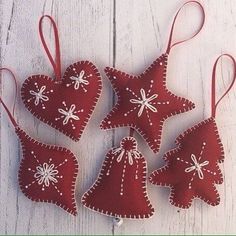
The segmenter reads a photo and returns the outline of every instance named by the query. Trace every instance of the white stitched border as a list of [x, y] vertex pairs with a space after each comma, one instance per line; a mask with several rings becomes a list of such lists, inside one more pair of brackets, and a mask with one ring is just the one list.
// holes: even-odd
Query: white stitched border
[[[102, 87], [102, 83], [101, 76], [97, 68], [91, 62], [87, 61], [81, 61], [73, 64], [68, 67], [65, 72], [63, 78], [64, 79], [70, 69], [78, 65], [79, 64], [80, 65], [85, 64], [91, 66], [95, 73], [94, 75], [97, 77], [99, 84], [97, 93], [91, 108], [89, 112], [85, 118], [83, 123], [81, 126], [80, 131], [77, 138], [76, 136], [76, 138], [71, 134], [66, 131], [59, 128], [58, 126], [42, 117], [34, 112], [32, 110], [28, 104], [26, 99], [25, 96], [24, 90], [29, 81], [36, 76], [38, 77], [39, 76], [46, 80], [50, 81], [52, 83], [53, 79], [47, 76], [43, 75], [34, 75], [27, 78], [24, 82], [21, 88], [21, 95], [23, 102], [28, 110], [36, 117], [43, 122], [49, 125], [64, 134], [70, 138], [74, 141], [79, 141], [89, 120], [91, 119], [91, 116], [96, 106], [98, 100], [101, 94]], [[57, 83], [61, 84], [63, 82], [59, 81], [61, 82], [54, 82], [54, 83], [58, 84]], [[66, 85], [64, 89], [67, 89]]]
[[[224, 159], [224, 152], [222, 143], [220, 139], [216, 123], [214, 118], [210, 117], [209, 119], [204, 120], [199, 123], [188, 129], [177, 137], [175, 141], [178, 146], [164, 154], [163, 158], [166, 162], [166, 165], [157, 170], [153, 171], [149, 177], [149, 181], [153, 184], [155, 184], [155, 182], [152, 178], [170, 167], [169, 162], [167, 158], [167, 156], [172, 155], [180, 151], [182, 148], [181, 140], [187, 135], [195, 130], [202, 125], [205, 124], [212, 122], [214, 126], [214, 130], [217, 137], [218, 145], [220, 146], [221, 154], [221, 158], [218, 162], [218, 163], [222, 163]], [[198, 198], [202, 200], [208, 204], [214, 206], [218, 205], [220, 202], [220, 197], [218, 192], [215, 186], [215, 184], [222, 184], [223, 182], [223, 176], [221, 171], [218, 164], [217, 166], [216, 164], [217, 170], [221, 174], [220, 178], [221, 177], [219, 181], [215, 181], [212, 183], [212, 187], [213, 187], [217, 197], [217, 202], [211, 202], [207, 199], [206, 199], [202, 196], [196, 195], [198, 194], [194, 195], [193, 196], [189, 202], [189, 204], [185, 206], [185, 205], [176, 204], [173, 200], [175, 189], [173, 185], [160, 182], [160, 183], [157, 184], [160, 186], [169, 187], [170, 191], [169, 202], [173, 205], [177, 207], [185, 209], [189, 208], [192, 204], [192, 201], [196, 198]]]
[[[22, 149], [22, 155], [23, 157], [20, 163], [20, 165], [18, 175], [18, 180], [21, 191], [23, 192], [26, 197], [33, 201], [40, 202], [52, 203], [60, 207], [66, 211], [73, 215], [77, 215], [77, 206], [75, 198], [75, 191], [76, 181], [78, 173], [78, 162], [74, 154], [69, 150], [65, 148], [53, 145], [50, 145], [38, 142], [38, 141], [32, 138], [21, 129], [18, 127], [15, 128], [16, 132], [19, 137]], [[75, 165], [75, 172], [73, 176], [72, 184], [72, 188], [70, 190], [72, 198], [72, 204], [75, 209], [75, 211], [73, 211], [68, 208], [60, 203], [56, 201], [50, 200], [43, 200], [39, 198], [32, 198], [29, 194], [25, 192], [23, 184], [19, 176], [22, 174], [23, 169], [22, 165], [26, 150], [25, 151], [25, 146], [23, 141], [20, 137], [20, 135], [22, 135], [31, 142], [42, 147], [48, 148], [50, 149], [54, 149], [58, 151], [63, 151], [70, 155]]]
[[102, 129], [112, 129], [122, 127], [127, 127], [127, 126], [135, 129], [143, 138], [147, 143], [154, 153], [156, 153], [159, 151], [161, 143], [161, 138], [163, 125], [165, 120], [170, 117], [178, 114], [186, 112], [195, 108], [195, 106], [193, 103], [192, 107], [184, 107], [178, 111], [173, 112], [169, 115], [167, 115], [160, 120], [160, 129], [158, 130], [157, 141], [155, 142], [156, 146], [156, 147], [153, 146], [153, 142], [149, 140], [148, 136], [138, 127], [136, 125], [129, 123], [122, 124], [116, 125], [104, 125], [105, 121], [109, 120], [112, 115], [117, 111], [118, 107], [120, 104], [120, 95], [119, 91], [116, 87], [115, 83], [113, 79], [112, 78], [111, 80], [109, 75], [110, 71], [116, 71], [116, 72], [126, 76], [131, 79], [138, 78], [136, 79], [141, 79], [143, 75], [144, 75], [158, 63], [164, 58], [164, 65], [163, 82], [163, 86], [165, 90], [168, 94], [176, 99], [183, 101], [190, 101], [184, 98], [180, 97], [179, 97], [169, 91], [166, 86], [166, 74], [167, 68], [168, 54], [162, 54], [159, 58], [154, 61], [143, 73], [137, 76], [130, 75], [123, 72], [119, 71], [114, 68], [106, 67], [105, 72], [111, 83], [113, 89], [116, 93], [118, 98], [117, 102], [113, 108], [109, 113], [103, 120], [100, 125], [101, 130]]
[[[114, 148], [112, 148], [112, 149], [108, 151], [97, 178], [93, 185], [91, 186], [89, 190], [84, 193], [81, 199], [81, 203], [87, 208], [93, 211], [98, 212], [104, 215], [116, 217], [134, 219], [138, 219], [149, 218], [153, 216], [154, 210], [154, 209], [151, 204], [149, 198], [147, 191], [147, 164], [143, 155], [140, 156], [140, 158], [143, 158], [143, 165], [144, 163], [143, 170], [144, 176], [146, 176], [146, 178], [142, 180], [142, 187], [145, 200], [146, 199], [148, 207], [149, 206], [151, 206], [151, 212], [150, 214], [140, 215], [119, 215], [114, 212], [104, 211], [103, 209], [95, 208], [94, 206], [90, 206], [90, 205], [86, 203], [86, 196], [93, 193], [93, 191], [100, 183], [100, 181], [105, 174], [104, 169], [108, 163], [108, 158], [109, 160], [110, 155], [113, 155]], [[125, 137], [128, 138], [130, 137]]]

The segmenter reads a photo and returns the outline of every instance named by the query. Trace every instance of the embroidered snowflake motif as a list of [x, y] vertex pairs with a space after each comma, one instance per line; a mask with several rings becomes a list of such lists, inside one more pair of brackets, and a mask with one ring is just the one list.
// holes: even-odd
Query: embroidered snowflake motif
[[89, 85], [89, 81], [87, 79], [93, 76], [91, 75], [93, 74], [85, 75], [85, 71], [83, 70], [80, 71], [80, 73], [77, 73], [75, 68], [73, 68], [74, 73], [75, 71], [75, 76], [72, 76], [70, 77], [71, 83], [67, 84], [66, 86], [68, 87], [72, 85], [74, 85], [74, 89], [77, 90], [81, 87], [84, 91], [85, 92], [87, 92], [87, 88], [86, 90], [85, 86]]
[[30, 102], [31, 100], [35, 100], [34, 101], [35, 106], [37, 106], [41, 103], [43, 109], [45, 109], [45, 104], [43, 103], [49, 101], [49, 97], [45, 95], [53, 92], [53, 90], [48, 91], [44, 91], [46, 90], [46, 86], [45, 85], [41, 86], [41, 87], [40, 89], [37, 83], [35, 83], [36, 91], [32, 90], [29, 91], [29, 93], [33, 96], [26, 101]]
[[138, 114], [138, 117], [141, 117], [144, 111], [145, 111], [149, 121], [149, 124], [152, 125], [152, 123], [150, 117], [149, 111], [156, 113], [158, 112], [156, 105], [165, 105], [169, 104], [169, 101], [160, 102], [158, 101], [153, 101], [158, 98], [158, 94], [152, 94], [151, 96], [151, 90], [153, 86], [153, 80], [151, 80], [150, 87], [147, 93], [145, 91], [142, 87], [140, 90], [140, 97], [129, 88], [126, 88], [126, 90], [132, 94], [135, 98], [131, 99], [130, 98], [130, 103], [134, 104], [135, 106], [135, 107], [123, 115], [126, 116], [132, 112], [139, 108]]
[[59, 179], [63, 178], [63, 176], [58, 174], [60, 173], [59, 172], [58, 167], [59, 167], [67, 163], [68, 160], [66, 159], [61, 163], [58, 165], [53, 164], [52, 162], [52, 158], [49, 158], [48, 162], [41, 163], [35, 154], [34, 151], [31, 151], [31, 153], [34, 159], [36, 160], [37, 164], [36, 169], [28, 168], [28, 171], [33, 173], [34, 180], [30, 183], [27, 185], [25, 185], [26, 190], [27, 189], [34, 184], [39, 184], [37, 185], [41, 186], [41, 190], [44, 191], [49, 188], [53, 188], [52, 187], [58, 192], [58, 194], [62, 195], [62, 193], [58, 188], [56, 184], [57, 184]]
[[189, 162], [182, 159], [178, 157], [177, 160], [182, 162], [188, 165], [188, 166], [189, 167], [185, 168], [185, 172], [188, 173], [193, 172], [192, 176], [188, 185], [189, 185], [189, 189], [193, 188], [192, 187], [192, 183], [197, 173], [199, 179], [203, 180], [204, 178], [204, 172], [202, 171], [205, 171], [213, 175], [216, 175], [216, 173], [211, 171], [205, 167], [209, 164], [209, 161], [207, 161], [201, 162], [202, 157], [206, 144], [206, 142], [203, 142], [199, 156], [197, 161], [197, 158], [195, 154], [191, 154], [191, 158], [192, 162]]
[[65, 125], [69, 123], [70, 122], [72, 126], [73, 129], [75, 129], [75, 125], [74, 125], [73, 121], [81, 119], [75, 114], [82, 112], [83, 112], [83, 109], [76, 111], [75, 112], [76, 107], [73, 103], [70, 107], [71, 108], [68, 108], [64, 100], [62, 103], [64, 107], [64, 110], [63, 108], [59, 108], [58, 111], [61, 114], [63, 114], [59, 117], [55, 118], [56, 122], [57, 121], [62, 119], [63, 121], [63, 125]]
[[39, 185], [44, 184], [47, 188], [50, 184], [50, 182], [58, 183], [56, 182], [58, 182], [57, 178], [58, 170], [54, 169], [54, 164], [43, 163], [43, 165], [40, 165], [36, 167], [36, 173], [34, 175]]

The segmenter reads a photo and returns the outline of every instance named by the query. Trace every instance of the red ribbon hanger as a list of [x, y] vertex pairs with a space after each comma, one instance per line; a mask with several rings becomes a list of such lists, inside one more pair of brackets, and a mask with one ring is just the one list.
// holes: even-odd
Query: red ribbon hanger
[[[55, 76], [57, 81], [60, 81], [62, 76], [61, 75], [61, 69], [60, 50], [60, 45], [59, 41], [58, 30], [55, 22], [52, 17], [48, 15], [45, 15], [41, 17], [39, 23], [39, 33], [43, 46], [44, 50], [45, 50], [48, 57], [54, 70]], [[52, 56], [45, 40], [42, 27], [43, 25], [43, 20], [47, 17], [50, 21], [53, 27], [54, 34], [55, 40], [55, 61]]]
[[14, 127], [16, 128], [18, 125], [14, 118], [15, 112], [16, 97], [17, 95], [17, 85], [16, 78], [14, 74], [10, 69], [6, 68], [0, 68], [0, 71], [4, 71], [4, 70], [10, 73], [14, 81], [15, 89], [15, 95], [13, 107], [12, 114], [9, 110], [7, 106], [4, 102], [0, 96], [0, 102], [1, 102], [9, 117]]
[[[234, 58], [231, 55], [227, 54], [222, 54], [217, 58], [213, 67], [212, 78], [212, 96], [211, 101], [212, 99], [211, 110], [212, 108], [211, 116], [215, 118], [216, 112], [217, 107], [221, 101], [227, 94], [230, 91], [234, 84], [236, 79], [236, 62]], [[220, 59], [225, 56], [229, 58], [232, 60], [234, 68], [234, 72], [233, 79], [231, 83], [226, 91], [220, 98], [216, 103], [216, 71], [217, 65]]]
[[[175, 16], [172, 24], [169, 38], [168, 43], [167, 50], [166, 48], [166, 53], [169, 54], [170, 50], [175, 46], [184, 42], [188, 41], [196, 36], [202, 29], [205, 22], [205, 12], [203, 7], [200, 2], [196, 1], [189, 1], [185, 3], [180, 7]], [[200, 8], [202, 15], [202, 19], [201, 24], [199, 28], [190, 38], [179, 41], [173, 44], [172, 45], [173, 36], [175, 25], [177, 19], [179, 14], [184, 7], [189, 4], [191, 4], [193, 3], [197, 4]]]

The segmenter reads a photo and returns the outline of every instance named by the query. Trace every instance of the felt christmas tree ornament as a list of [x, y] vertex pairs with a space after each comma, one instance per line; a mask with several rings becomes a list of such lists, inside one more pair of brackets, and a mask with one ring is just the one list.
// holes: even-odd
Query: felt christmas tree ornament
[[[127, 74], [116, 69], [108, 67], [104, 70], [109, 79], [118, 98], [117, 102], [111, 112], [104, 119], [101, 124], [101, 129], [108, 129], [120, 127], [132, 127], [144, 138], [150, 147], [155, 153], [159, 151], [163, 124], [166, 119], [174, 115], [188, 111], [194, 108], [194, 104], [190, 101], [184, 98], [177, 96], [168, 90], [166, 83], [166, 73], [168, 62], [168, 56], [172, 48], [177, 45], [195, 37], [201, 30], [204, 24], [205, 18], [204, 10], [201, 4], [196, 1], [188, 1], [178, 11], [174, 18], [174, 20], [171, 28], [169, 40], [166, 52], [157, 59], [141, 74], [137, 76]], [[188, 39], [173, 43], [172, 40], [175, 23], [180, 12], [183, 7], [189, 3], [194, 3], [201, 7], [202, 18], [201, 25], [197, 32]]]
[[[21, 93], [22, 98], [25, 105], [30, 112], [39, 119], [63, 133], [75, 141], [79, 140], [95, 107], [101, 92], [101, 87], [102, 87], [100, 74], [95, 66], [90, 61], [83, 61], [77, 62], [69, 66], [62, 77], [61, 72], [60, 49], [58, 32], [56, 24], [50, 16], [46, 15], [41, 17], [39, 24], [39, 33], [44, 48], [54, 70], [55, 75], [55, 79], [45, 75], [33, 75], [26, 79], [22, 86]], [[44, 38], [42, 27], [44, 18], [48, 18], [50, 21], [53, 27], [55, 39], [55, 47], [56, 55], [54, 60], [48, 48]]]
[[[171, 191], [169, 200], [171, 204], [180, 208], [189, 208], [195, 198], [199, 198], [208, 204], [214, 206], [220, 204], [220, 196], [214, 184], [223, 184], [223, 177], [218, 164], [224, 161], [224, 153], [222, 144], [219, 135], [215, 119], [217, 106], [223, 98], [231, 90], [236, 78], [236, 63], [233, 57], [227, 54], [224, 54], [217, 58], [213, 68], [212, 79], [212, 112], [211, 117], [202, 121], [198, 124], [187, 130], [176, 139], [176, 144], [178, 147], [168, 152], [164, 155], [164, 160], [167, 162], [165, 166], [153, 172], [150, 176], [150, 182], [156, 185], [171, 187]], [[216, 80], [216, 67], [219, 60], [222, 56], [227, 56], [233, 61], [234, 69], [233, 79], [232, 82], [227, 90], [220, 99], [216, 103], [216, 94], [215, 90]]]
[[122, 139], [119, 147], [113, 148], [108, 151], [99, 175], [92, 187], [83, 195], [82, 200], [83, 205], [88, 208], [106, 215], [116, 217], [117, 223], [118, 225], [122, 223], [121, 218], [132, 218], [130, 219], [148, 218], [153, 215], [154, 211], [147, 194], [146, 183], [147, 165], [144, 157], [137, 149], [137, 142], [134, 137], [129, 136]]
[[[78, 172], [78, 163], [73, 153], [68, 149], [61, 147], [42, 143], [32, 138], [23, 130], [18, 125], [14, 118], [15, 102], [12, 114], [1, 98], [0, 101], [7, 113], [18, 137], [20, 141], [23, 155], [20, 165], [18, 176], [19, 184], [20, 188], [24, 195], [33, 201], [40, 202], [46, 202], [55, 204], [71, 214], [75, 215], [77, 214], [77, 210], [75, 198], [75, 185]], [[1, 68], [0, 70], [7, 70], [13, 76], [16, 88], [16, 95], [17, 93], [17, 86], [14, 74], [8, 68]]]

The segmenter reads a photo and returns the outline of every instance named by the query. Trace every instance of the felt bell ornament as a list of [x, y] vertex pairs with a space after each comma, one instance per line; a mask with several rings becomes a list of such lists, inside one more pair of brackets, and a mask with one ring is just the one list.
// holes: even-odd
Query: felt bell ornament
[[147, 194], [146, 178], [147, 172], [147, 165], [144, 157], [137, 149], [137, 142], [134, 137], [129, 136], [122, 139], [119, 147], [113, 148], [108, 151], [98, 177], [93, 186], [82, 196], [82, 204], [88, 208], [106, 215], [116, 217], [117, 219], [128, 218], [148, 218], [153, 215], [154, 211]]

